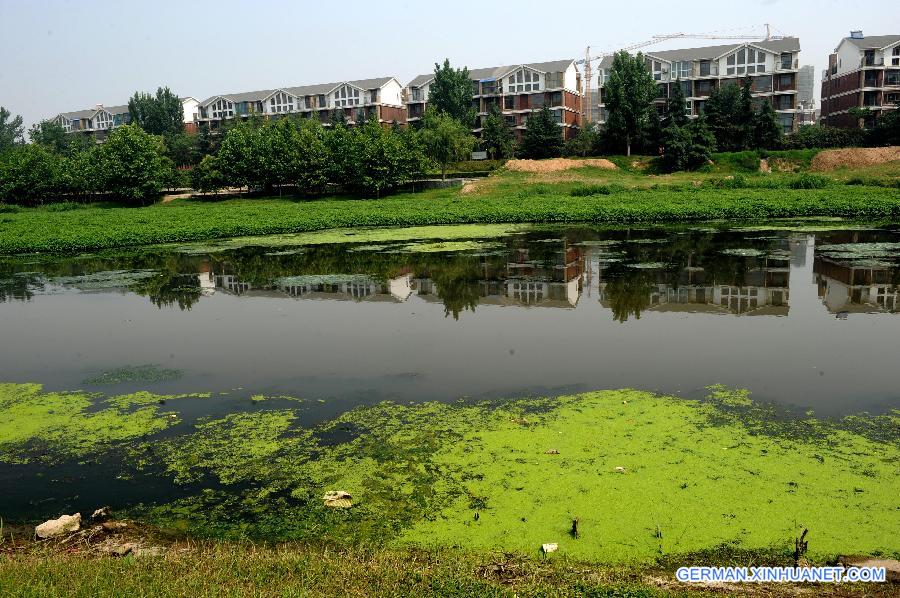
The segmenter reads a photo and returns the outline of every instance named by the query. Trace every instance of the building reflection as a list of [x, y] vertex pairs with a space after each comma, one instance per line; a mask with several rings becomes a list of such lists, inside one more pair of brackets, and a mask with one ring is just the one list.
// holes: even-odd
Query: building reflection
[[856, 262], [836, 260], [832, 258], [817, 255], [814, 260], [813, 270], [819, 298], [828, 312], [842, 318], [853, 313], [898, 313], [900, 309], [900, 287], [897, 268], [886, 264], [875, 264], [865, 261]]

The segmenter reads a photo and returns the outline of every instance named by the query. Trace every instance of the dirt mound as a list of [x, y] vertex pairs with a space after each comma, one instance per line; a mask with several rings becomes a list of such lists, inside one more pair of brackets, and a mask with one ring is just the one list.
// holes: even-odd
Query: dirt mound
[[604, 159], [586, 159], [580, 160], [560, 158], [540, 160], [516, 159], [507, 161], [506, 168], [511, 171], [537, 173], [549, 173], [584, 167], [594, 167], [606, 169], [617, 169], [616, 165], [608, 160]]
[[844, 167], [853, 167], [868, 166], [900, 160], [900, 146], [876, 148], [854, 148], [825, 150], [818, 153], [813, 159], [811, 165], [812, 170], [819, 171], [826, 171]]

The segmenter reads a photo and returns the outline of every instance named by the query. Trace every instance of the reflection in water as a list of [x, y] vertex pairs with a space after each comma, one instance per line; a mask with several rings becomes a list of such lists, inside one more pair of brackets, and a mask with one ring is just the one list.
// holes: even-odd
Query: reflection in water
[[506, 249], [484, 253], [394, 253], [385, 248], [356, 250], [351, 246], [318, 246], [290, 252], [271, 252], [254, 248], [204, 255], [172, 252], [106, 257], [87, 257], [36, 264], [0, 263], [0, 301], [30, 301], [35, 294], [55, 294], [65, 289], [130, 291], [149, 298], [154, 305], [188, 310], [202, 298], [221, 293], [251, 297], [287, 297], [316, 300], [405, 302], [412, 296], [444, 305], [446, 314], [456, 318], [480, 305], [505, 305], [576, 308], [582, 294], [593, 290], [617, 322], [640, 317], [645, 311], [782, 316], [788, 315], [791, 265], [805, 267], [807, 242], [816, 248], [813, 270], [822, 302], [830, 313], [897, 312], [900, 283], [900, 234], [882, 230], [823, 232], [816, 236], [745, 234], [727, 231], [690, 230], [667, 234], [664, 230], [610, 231], [573, 230], [523, 234], [508, 238]]
[[179, 390], [203, 391], [216, 384], [345, 399], [350, 401], [452, 399], [462, 396], [497, 396], [560, 389], [628, 386], [699, 395], [705, 385], [718, 382], [751, 388], [759, 398], [814, 403], [839, 412], [848, 400], [880, 407], [898, 398], [882, 377], [900, 325], [889, 318], [874, 328], [861, 314], [897, 314], [900, 289], [900, 233], [879, 228], [809, 233], [772, 229], [656, 228], [611, 230], [571, 227], [537, 229], [494, 240], [478, 249], [456, 252], [417, 251], [410, 242], [266, 248], [248, 247], [218, 252], [184, 247], [54, 259], [8, 258], [0, 260], [0, 334], [17, 340], [16, 347], [0, 345], [0, 380], [38, 381], [68, 389], [106, 369], [152, 363], [185, 371]]

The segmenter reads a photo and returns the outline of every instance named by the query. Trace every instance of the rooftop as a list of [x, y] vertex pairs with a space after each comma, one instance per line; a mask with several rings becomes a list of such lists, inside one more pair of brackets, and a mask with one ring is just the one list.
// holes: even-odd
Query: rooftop
[[[566, 59], [536, 63], [528, 63], [482, 68], [470, 69], [469, 73], [472, 80], [495, 80], [522, 66], [544, 73], [565, 71], [572, 63], [574, 59]], [[434, 77], [434, 73], [430, 73], [417, 76], [409, 82], [408, 86], [413, 87], [419, 87], [431, 81]]]

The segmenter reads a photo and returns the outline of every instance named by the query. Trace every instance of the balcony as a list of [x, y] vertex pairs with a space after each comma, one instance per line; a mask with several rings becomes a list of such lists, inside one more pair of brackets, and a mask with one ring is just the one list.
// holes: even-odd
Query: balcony
[[884, 59], [879, 57], [871, 56], [866, 56], [860, 60], [860, 67], [875, 67], [884, 66]]
[[700, 61], [699, 63], [694, 65], [694, 76], [697, 77], [718, 76], [719, 72], [718, 63], [709, 61]]

